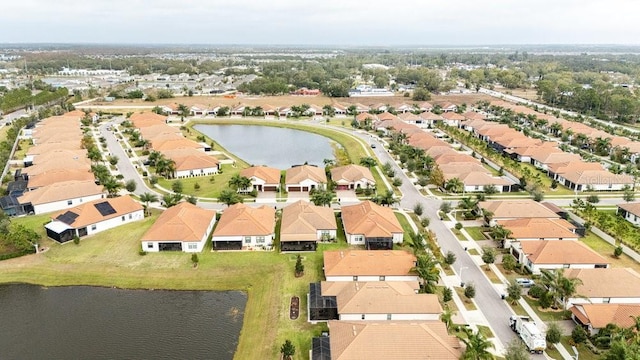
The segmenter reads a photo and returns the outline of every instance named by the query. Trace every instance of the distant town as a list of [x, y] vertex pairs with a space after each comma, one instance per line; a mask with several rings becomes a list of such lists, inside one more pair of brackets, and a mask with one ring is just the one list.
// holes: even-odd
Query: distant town
[[[340, 360], [347, 359], [630, 359], [639, 348], [640, 298], [640, 202], [636, 199], [640, 174], [639, 48], [631, 46], [513, 46], [404, 48], [69, 45], [0, 45], [0, 189], [0, 284], [28, 283], [45, 287], [95, 286], [124, 289], [242, 292], [247, 302], [223, 308], [224, 317], [242, 324], [211, 358]], [[217, 342], [206, 329], [201, 343]], [[184, 358], [201, 357], [185, 349]], [[140, 354], [154, 354], [151, 345]]]

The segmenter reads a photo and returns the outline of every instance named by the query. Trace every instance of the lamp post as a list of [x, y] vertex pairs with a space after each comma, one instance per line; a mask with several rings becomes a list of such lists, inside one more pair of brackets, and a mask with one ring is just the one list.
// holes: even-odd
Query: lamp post
[[461, 266], [463, 267], [460, 267], [459, 273], [460, 281], [460, 286], [463, 287], [464, 287], [464, 283], [465, 284], [462, 277], [463, 271], [464, 270], [469, 268], [465, 266]]

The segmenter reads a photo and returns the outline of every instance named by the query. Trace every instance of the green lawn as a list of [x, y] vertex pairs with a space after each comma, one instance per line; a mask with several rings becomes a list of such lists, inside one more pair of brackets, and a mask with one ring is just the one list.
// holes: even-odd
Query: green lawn
[[[237, 168], [230, 165], [221, 165], [222, 173], [210, 176], [195, 177], [180, 179], [172, 179], [168, 180], [164, 178], [158, 178], [158, 184], [166, 189], [171, 190], [174, 183], [180, 181], [183, 185], [183, 193], [189, 195], [193, 195], [197, 197], [212, 198], [217, 198], [222, 190], [229, 188], [228, 182], [234, 175], [239, 173], [244, 168], [237, 164]], [[200, 187], [197, 191], [195, 188], [196, 182]]]
[[563, 311], [549, 309], [541, 310], [538, 305], [538, 301], [527, 296], [523, 296], [523, 298], [534, 310], [539, 317], [545, 322], [566, 320], [567, 318]]
[[611, 267], [618, 267], [631, 268], [640, 273], [640, 264], [629, 256], [624, 254], [617, 258], [613, 257], [614, 247], [590, 231], [588, 231], [585, 237], [579, 239], [592, 249], [611, 262]]
[[399, 213], [395, 213], [395, 215], [398, 220], [404, 231], [403, 238], [403, 243], [407, 243], [411, 242], [411, 238], [410, 233], [414, 232], [410, 224], [409, 225], [409, 220], [404, 215]]
[[470, 311], [477, 310], [476, 306], [471, 299], [468, 299], [464, 294], [464, 288], [460, 287], [454, 287], [454, 289], [464, 304], [466, 309]]
[[[199, 266], [195, 270], [192, 266], [189, 253], [151, 253], [144, 256], [139, 255], [141, 237], [157, 218], [159, 211], [151, 217], [85, 238], [77, 245], [70, 243], [61, 245], [49, 240], [43, 240], [41, 245], [50, 248], [47, 252], [4, 261], [0, 261], [0, 283], [22, 282], [47, 286], [86, 285], [128, 288], [146, 288], [188, 290], [244, 290], [248, 296], [236, 359], [273, 359], [278, 357], [280, 344], [289, 338], [294, 344], [299, 355], [308, 353], [312, 338], [326, 328], [321, 325], [312, 325], [306, 322], [306, 295], [309, 283], [322, 279], [322, 251], [328, 249], [347, 248], [344, 237], [339, 234], [337, 243], [320, 244], [317, 252], [303, 254], [305, 273], [301, 278], [294, 278], [295, 255], [272, 252], [210, 252], [211, 244], [199, 256]], [[43, 224], [48, 221], [48, 214], [18, 218], [12, 220], [37, 230], [44, 237]], [[300, 317], [294, 321], [288, 319], [289, 298], [294, 295], [299, 296], [301, 300]]]
[[488, 228], [484, 227], [465, 227], [465, 229], [470, 236], [475, 240], [486, 240], [488, 239], [484, 236], [483, 231], [488, 231]]

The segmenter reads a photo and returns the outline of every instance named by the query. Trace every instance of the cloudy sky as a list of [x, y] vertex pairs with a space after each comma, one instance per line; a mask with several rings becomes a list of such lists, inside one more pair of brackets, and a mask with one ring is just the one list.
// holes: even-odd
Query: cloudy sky
[[637, 24], [640, 2], [636, 0], [333, 0], [41, 0], [3, 0], [0, 15], [0, 43], [44, 42], [65, 43], [154, 43], [191, 44], [300, 44], [323, 45], [452, 45], [508, 44], [640, 44], [640, 28]]

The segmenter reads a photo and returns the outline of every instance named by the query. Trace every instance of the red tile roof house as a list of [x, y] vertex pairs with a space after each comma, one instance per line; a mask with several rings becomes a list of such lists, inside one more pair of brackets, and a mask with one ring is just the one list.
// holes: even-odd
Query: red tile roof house
[[614, 324], [621, 328], [629, 328], [635, 325], [634, 318], [640, 316], [640, 304], [577, 304], [570, 308], [572, 314], [572, 318], [577, 324], [585, 327], [591, 336], [598, 334], [601, 329], [605, 328], [610, 324]]
[[363, 166], [350, 164], [352, 165], [349, 165], [332, 168], [330, 172], [332, 180], [336, 185], [336, 190], [351, 190], [371, 188], [375, 188], [375, 180], [370, 170]]
[[199, 150], [191, 148], [187, 148], [183, 149], [167, 150], [162, 153], [168, 158], [175, 162], [175, 170], [173, 176], [175, 178], [187, 178], [197, 176], [205, 176], [217, 174], [219, 170], [219, 162], [214, 156], [208, 155]]
[[326, 189], [327, 179], [324, 169], [315, 166], [307, 165], [302, 165], [300, 166], [294, 166], [286, 171], [285, 180], [285, 187], [287, 192], [308, 192], [315, 189]]
[[328, 207], [318, 206], [303, 200], [300, 200], [283, 208], [280, 232], [280, 237], [281, 251], [316, 251], [316, 246], [318, 241], [329, 241], [336, 238], [337, 234], [337, 225], [334, 210]]
[[456, 360], [461, 358], [463, 351], [459, 340], [454, 336], [448, 334], [446, 327], [441, 321], [391, 321], [387, 322], [347, 321], [332, 320], [328, 322], [330, 335], [326, 337], [313, 338], [312, 359], [350, 360], [373, 359], [399, 360], [432, 358], [442, 360]]
[[244, 204], [240, 203], [231, 206], [224, 210], [212, 235], [213, 250], [271, 250], [275, 236], [275, 211], [273, 207], [263, 206], [256, 208], [250, 207]]
[[402, 244], [404, 231], [391, 208], [380, 206], [368, 200], [358, 204], [342, 207], [342, 218], [347, 242], [352, 245], [364, 245], [367, 250], [378, 250], [380, 249], [389, 250], [393, 248], [393, 244]]
[[251, 182], [251, 188], [249, 191], [255, 190], [259, 192], [270, 191], [278, 191], [280, 184], [281, 172], [279, 169], [262, 166], [256, 166], [241, 170], [240, 175], [249, 178]]
[[584, 304], [588, 303], [597, 304], [606, 303], [629, 304], [640, 304], [640, 275], [632, 269], [626, 268], [603, 268], [599, 269], [568, 269], [564, 271], [564, 276], [568, 278], [577, 278], [581, 280], [582, 284], [577, 286], [576, 293], [581, 297], [573, 297], [568, 300], [569, 307], [576, 304]]
[[632, 187], [635, 183], [632, 176], [625, 174], [615, 174], [603, 169], [601, 170], [587, 170], [570, 172], [558, 177], [558, 181], [573, 190], [578, 191], [586, 191], [590, 190], [599, 191], [618, 191], [622, 190], [627, 186]]
[[541, 270], [551, 270], [567, 268], [576, 269], [583, 269], [606, 268], [610, 267], [610, 262], [581, 242], [575, 241], [539, 240], [532, 240], [513, 243], [511, 251], [518, 261], [518, 263], [523, 264], [528, 271], [535, 275], [541, 274]]
[[617, 209], [617, 213], [623, 217], [628, 221], [635, 225], [640, 225], [640, 202], [633, 202], [635, 203], [618, 204]]
[[82, 237], [100, 232], [132, 222], [142, 220], [144, 216], [142, 205], [135, 201], [130, 196], [127, 195], [119, 197], [106, 199], [101, 199], [83, 203], [73, 208], [67, 209], [52, 216], [52, 221], [45, 225], [47, 236], [56, 241], [62, 243], [72, 240], [75, 236]]
[[564, 219], [534, 218], [517, 218], [519, 219], [501, 220], [497, 220], [497, 225], [502, 226], [511, 232], [509, 238], [504, 240], [502, 244], [504, 248], [510, 248], [512, 243], [516, 242], [536, 240], [566, 240], [577, 241], [579, 236], [576, 232], [576, 227]]
[[499, 200], [478, 202], [478, 209], [488, 211], [491, 215], [491, 217], [488, 225], [492, 226], [496, 226], [499, 220], [509, 220], [523, 218], [535, 218], [558, 219], [561, 217], [560, 216], [545, 206], [530, 199], [522, 199], [518, 200]]
[[175, 206], [169, 208], [163, 212], [149, 230], [142, 236], [141, 241], [142, 250], [149, 252], [171, 251], [198, 252], [202, 251], [215, 223], [216, 217], [216, 211], [204, 209], [187, 202], [183, 202]]
[[17, 200], [25, 210], [26, 213], [40, 214], [70, 208], [86, 202], [101, 199], [106, 197], [103, 187], [95, 184], [95, 180], [86, 180], [82, 181], [76, 180], [70, 180], [39, 187], [34, 190], [25, 192]]
[[345, 106], [336, 103], [336, 104], [333, 105], [333, 107], [336, 119], [337, 118], [342, 118], [346, 117], [347, 109]]
[[412, 270], [416, 265], [417, 258], [412, 253], [402, 250], [387, 250], [379, 251], [357, 250], [335, 250], [323, 252], [323, 260], [324, 264], [323, 268], [326, 281], [361, 281], [365, 282], [384, 281], [419, 281], [418, 275]]
[[[316, 296], [315, 300], [310, 297], [309, 304], [313, 305], [309, 309], [310, 321], [320, 321], [333, 320], [350, 321], [354, 320], [377, 321], [402, 320], [438, 320], [443, 310], [436, 294], [418, 294], [419, 286], [418, 282], [379, 281], [375, 282], [341, 282], [320, 282], [320, 289], [321, 298], [317, 299], [318, 290], [313, 288], [315, 284], [311, 284], [310, 292]], [[312, 307], [317, 303], [335, 304], [335, 307]]]

